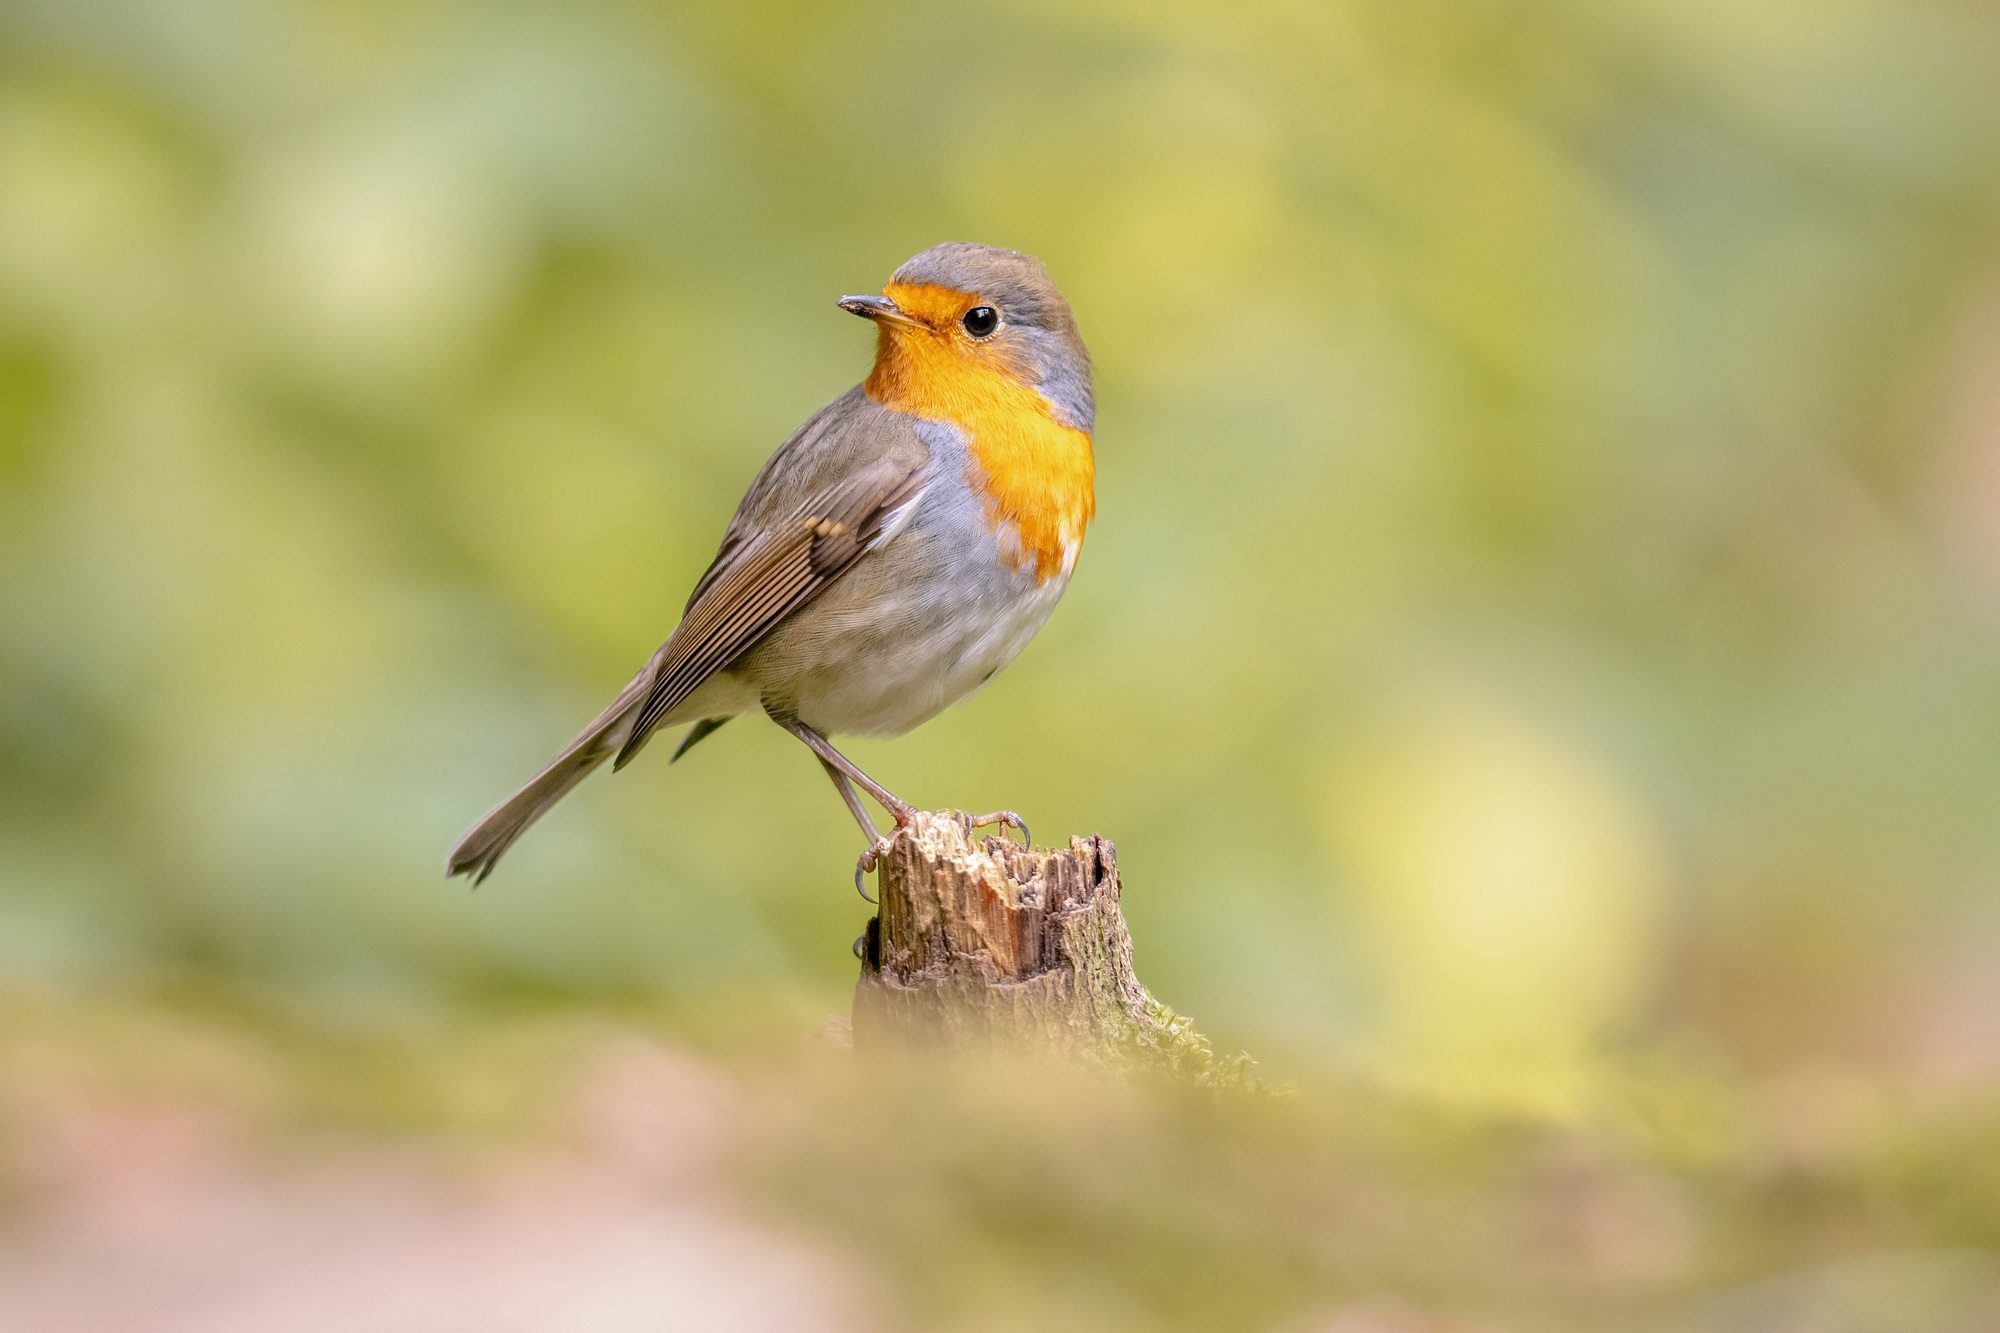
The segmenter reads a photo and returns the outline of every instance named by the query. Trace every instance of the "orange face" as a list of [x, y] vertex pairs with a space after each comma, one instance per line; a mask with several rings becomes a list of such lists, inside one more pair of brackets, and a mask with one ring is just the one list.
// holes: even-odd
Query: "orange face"
[[1072, 566], [1094, 509], [1094, 464], [1090, 434], [1061, 422], [1049, 401], [1034, 387], [1012, 344], [1005, 336], [977, 337], [966, 329], [965, 315], [984, 303], [977, 295], [940, 287], [891, 283], [884, 291], [906, 320], [879, 319], [877, 362], [864, 387], [869, 397], [891, 409], [954, 425], [966, 434], [978, 473], [968, 480], [984, 493], [989, 521], [1016, 534], [1022, 564], [1032, 563], [1038, 583]]

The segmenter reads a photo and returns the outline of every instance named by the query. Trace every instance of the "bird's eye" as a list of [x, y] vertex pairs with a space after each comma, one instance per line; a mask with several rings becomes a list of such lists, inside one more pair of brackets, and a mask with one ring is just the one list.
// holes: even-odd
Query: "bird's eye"
[[993, 307], [984, 305], [974, 307], [966, 312], [962, 319], [963, 326], [970, 335], [976, 338], [983, 338], [992, 334], [999, 324], [999, 314]]

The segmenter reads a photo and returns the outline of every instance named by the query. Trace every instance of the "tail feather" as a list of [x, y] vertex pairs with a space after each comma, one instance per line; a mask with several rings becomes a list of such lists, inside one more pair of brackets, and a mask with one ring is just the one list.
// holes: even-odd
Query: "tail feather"
[[469, 875], [476, 886], [489, 875], [502, 855], [536, 820], [621, 747], [638, 704], [644, 699], [650, 668], [636, 676], [619, 697], [519, 791], [489, 813], [460, 839], [448, 858], [448, 876]]

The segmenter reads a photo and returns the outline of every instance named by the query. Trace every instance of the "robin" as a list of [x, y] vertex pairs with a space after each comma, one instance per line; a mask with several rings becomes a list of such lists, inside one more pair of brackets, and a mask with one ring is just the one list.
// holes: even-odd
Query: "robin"
[[[1047, 619], [1070, 579], [1094, 506], [1094, 397], [1089, 356], [1068, 306], [1038, 261], [1017, 251], [949, 242], [922, 252], [897, 269], [880, 295], [842, 296], [838, 306], [877, 325], [876, 361], [867, 379], [816, 413], [775, 452], [752, 482], [672, 635], [605, 710], [527, 784], [473, 827], [450, 853], [449, 873], [481, 880], [530, 825], [606, 759], [622, 769], [660, 728], [692, 723], [673, 760], [739, 713], [758, 709], [812, 749], [869, 841], [856, 882], [883, 843], [855, 788], [868, 792], [901, 827], [917, 812], [843, 756], [828, 740], [834, 734], [901, 735], [975, 691], [1016, 657]], [[1027, 829], [1018, 815], [1003, 810], [973, 821]]]

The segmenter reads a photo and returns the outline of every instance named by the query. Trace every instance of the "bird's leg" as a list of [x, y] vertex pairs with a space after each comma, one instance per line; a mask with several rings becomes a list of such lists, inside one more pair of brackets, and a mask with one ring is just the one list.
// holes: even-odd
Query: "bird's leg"
[[[899, 828], [909, 823], [917, 812], [916, 808], [901, 800], [867, 775], [831, 745], [827, 739], [812, 728], [795, 719], [776, 718], [780, 725], [811, 748], [824, 765], [858, 784], [886, 810]], [[873, 830], [863, 817], [864, 827]]]
[[828, 761], [821, 759], [822, 765], [867, 837], [869, 846], [856, 866], [854, 881], [857, 894], [872, 904], [877, 901], [864, 890], [863, 879], [868, 870], [872, 869], [882, 839], [856, 792], [845, 774]]
[[844, 802], [871, 844], [878, 842], [881, 836], [846, 775], [830, 761], [820, 759], [823, 767], [841, 795]]
[[[772, 714], [773, 720], [811, 748], [830, 776], [854, 817], [870, 840], [870, 846], [856, 864], [856, 890], [865, 899], [869, 898], [862, 886], [862, 877], [873, 869], [887, 845], [863, 807], [850, 782], [859, 784], [890, 814], [897, 829], [905, 826], [916, 813], [916, 808], [900, 800], [842, 755], [824, 736], [797, 719]], [[995, 825], [1020, 829], [1025, 847], [1032, 847], [1032, 836], [1024, 819], [1014, 811], [1004, 810], [967, 817], [968, 838], [974, 829]]]
[[863, 877], [874, 869], [886, 845], [849, 782], [857, 783], [881, 804], [900, 829], [916, 815], [916, 809], [899, 799], [867, 775], [837, 750], [824, 736], [796, 719], [773, 715], [773, 720], [811, 748], [835, 783], [848, 807], [871, 842], [857, 862], [855, 880], [856, 892], [871, 902], [863, 886]]

